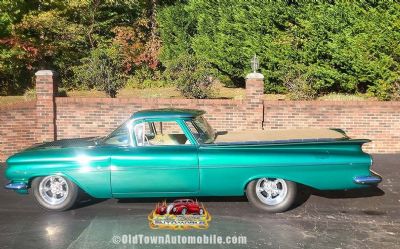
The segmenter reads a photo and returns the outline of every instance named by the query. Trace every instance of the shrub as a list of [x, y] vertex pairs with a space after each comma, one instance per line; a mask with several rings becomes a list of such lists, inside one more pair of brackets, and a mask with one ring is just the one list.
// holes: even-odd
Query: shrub
[[119, 59], [118, 48], [114, 47], [109, 48], [97, 48], [92, 50], [89, 56], [82, 59], [81, 61], [81, 65], [73, 67], [74, 77], [74, 81], [78, 84], [83, 85], [90, 89], [94, 88], [101, 91], [105, 91], [110, 97], [115, 98], [119, 89], [123, 87], [125, 83], [125, 75], [123, 72], [122, 64]]
[[57, 95], [57, 97], [68, 97], [67, 90], [64, 88], [58, 88]]
[[146, 66], [142, 66], [135, 70], [135, 74], [134, 75], [137, 80], [142, 84], [144, 81], [148, 80], [152, 80], [154, 76], [154, 74], [153, 70]]
[[394, 100], [399, 101], [400, 99], [400, 79], [396, 81], [393, 84], [393, 89], [392, 100]]
[[380, 100], [384, 101], [395, 100], [400, 100], [400, 81], [396, 81], [392, 82], [382, 80], [378, 80], [373, 86], [369, 87], [368, 91], [368, 95], [377, 97], [379, 101]]
[[25, 100], [28, 100], [36, 98], [36, 90], [34, 88], [30, 88], [28, 89], [24, 92], [24, 96]]
[[199, 59], [192, 55], [188, 54], [182, 54], [175, 60], [169, 61], [167, 68], [166, 73], [171, 80], [175, 82], [177, 88], [182, 94], [184, 96], [188, 98], [193, 98], [202, 99], [209, 98], [213, 96], [213, 91], [212, 86], [214, 77], [213, 76], [213, 72], [210, 65], [204, 61]]
[[287, 89], [288, 93], [288, 97], [293, 100], [314, 100], [317, 96], [317, 91], [314, 87], [315, 83], [315, 79], [311, 76], [309, 76], [303, 73], [298, 69], [293, 69], [288, 71], [288, 74], [285, 76], [283, 84]]

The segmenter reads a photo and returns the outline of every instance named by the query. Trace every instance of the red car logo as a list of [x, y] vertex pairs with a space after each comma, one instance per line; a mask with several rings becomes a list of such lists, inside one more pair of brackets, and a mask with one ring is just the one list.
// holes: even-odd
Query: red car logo
[[167, 214], [176, 215], [203, 215], [204, 213], [204, 209], [200, 206], [198, 202], [191, 199], [179, 199], [174, 201], [174, 202], [167, 205], [165, 202], [160, 205], [157, 206], [156, 210], [156, 214], [163, 215]]

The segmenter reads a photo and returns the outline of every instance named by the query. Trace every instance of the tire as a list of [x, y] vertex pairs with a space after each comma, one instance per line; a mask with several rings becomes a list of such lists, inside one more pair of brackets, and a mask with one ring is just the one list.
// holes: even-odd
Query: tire
[[294, 182], [278, 178], [261, 178], [252, 181], [247, 185], [246, 190], [246, 195], [250, 203], [257, 208], [271, 213], [277, 213], [287, 211], [293, 205], [296, 200], [297, 192], [297, 184]]
[[70, 209], [76, 202], [79, 196], [79, 190], [78, 186], [66, 178], [62, 176], [56, 175], [50, 175], [52, 176], [38, 177], [33, 180], [31, 185], [35, 199], [39, 206], [47, 210], [54, 211], [64, 211]]

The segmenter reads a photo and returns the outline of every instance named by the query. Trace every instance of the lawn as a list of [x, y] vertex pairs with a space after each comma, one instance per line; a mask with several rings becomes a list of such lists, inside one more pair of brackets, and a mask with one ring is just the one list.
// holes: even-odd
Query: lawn
[[0, 107], [3, 106], [7, 106], [12, 105], [16, 103], [27, 102], [34, 99], [34, 97], [18, 96], [0, 96]]
[[[146, 88], [142, 89], [138, 88], [127, 88], [121, 89], [118, 93], [117, 98], [184, 98], [180, 92], [174, 87], [161, 87], [159, 88]], [[216, 86], [214, 89], [214, 94], [213, 98], [220, 99], [220, 98], [229, 99], [243, 99], [245, 94], [245, 89], [241, 88], [230, 88], [222, 86]], [[104, 92], [93, 90], [87, 91], [71, 91], [67, 92], [67, 97], [108, 97]]]
[[[120, 90], [116, 98], [184, 98], [179, 91], [172, 87], [161, 87], [159, 88], [146, 88], [142, 89], [136, 88], [125, 88]], [[235, 88], [220, 86], [215, 86], [215, 93], [213, 98], [220, 99], [243, 99], [245, 95], [245, 89], [241, 88]], [[351, 95], [332, 93], [318, 98], [318, 100], [325, 101], [355, 101], [376, 100], [376, 99], [362, 95]], [[34, 94], [31, 93], [24, 96], [0, 96], [0, 106], [7, 106], [16, 103], [29, 101], [34, 99]], [[67, 92], [67, 97], [88, 97], [92, 98], [97, 97], [97, 98], [108, 97], [104, 92], [95, 90], [76, 90]], [[287, 96], [283, 94], [264, 94], [264, 100], [288, 100]]]

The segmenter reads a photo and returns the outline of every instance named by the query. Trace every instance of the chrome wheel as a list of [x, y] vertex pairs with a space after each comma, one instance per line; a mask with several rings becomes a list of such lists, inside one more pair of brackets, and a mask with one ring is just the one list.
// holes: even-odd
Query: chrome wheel
[[277, 205], [284, 201], [288, 191], [287, 184], [284, 179], [274, 178], [262, 178], [257, 181], [256, 186], [256, 194], [259, 200], [263, 203], [272, 206]]
[[53, 205], [57, 205], [63, 203], [66, 199], [68, 197], [69, 191], [68, 185], [66, 179], [61, 176], [55, 175], [53, 176], [48, 176], [43, 178], [39, 185], [39, 193], [42, 199], [48, 204]]

